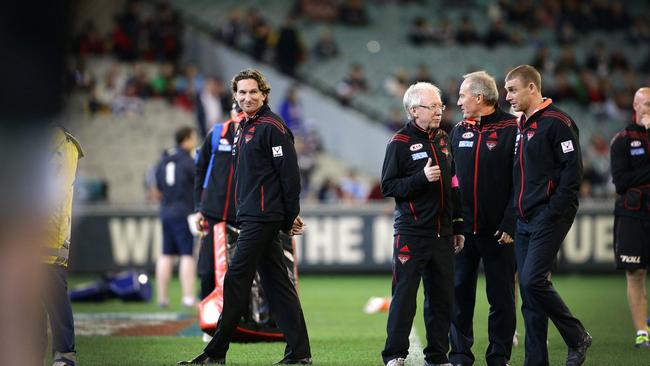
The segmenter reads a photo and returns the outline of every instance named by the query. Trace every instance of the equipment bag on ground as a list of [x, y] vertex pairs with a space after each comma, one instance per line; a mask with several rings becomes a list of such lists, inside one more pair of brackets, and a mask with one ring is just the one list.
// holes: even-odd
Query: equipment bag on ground
[[[213, 334], [217, 327], [217, 323], [223, 307], [223, 290], [224, 278], [228, 264], [235, 251], [239, 229], [222, 222], [214, 225], [215, 287], [214, 291], [199, 303], [199, 324], [201, 329], [208, 334]], [[267, 301], [260, 282], [259, 274], [256, 273], [252, 286], [248, 312], [245, 312], [233, 336], [233, 340], [250, 342], [263, 341], [280, 341], [285, 338], [274, 320], [270, 312]], [[279, 233], [285, 255], [285, 264], [290, 278], [297, 291], [297, 264], [294, 257], [295, 249], [293, 239], [285, 234]]]

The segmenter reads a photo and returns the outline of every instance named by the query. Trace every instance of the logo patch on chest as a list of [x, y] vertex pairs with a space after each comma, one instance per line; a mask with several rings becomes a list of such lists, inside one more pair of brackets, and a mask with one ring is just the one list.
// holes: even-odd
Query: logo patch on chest
[[410, 155], [412, 156], [412, 160], [416, 161], [417, 160], [428, 158], [428, 156], [426, 152], [421, 152]]
[[486, 146], [487, 146], [489, 150], [491, 150], [497, 146], [497, 141], [493, 140], [489, 140], [486, 142]]
[[633, 156], [643, 155], [645, 154], [645, 150], [642, 148], [635, 148], [630, 150], [630, 154]]
[[535, 131], [528, 131], [527, 134], [527, 139], [528, 141], [532, 139], [534, 137], [535, 133]]
[[462, 140], [464, 141], [459, 141], [459, 147], [462, 148], [462, 147], [471, 148], [473, 147], [474, 141], [466, 141]]
[[630, 146], [634, 148], [639, 147], [642, 145], [642, 142], [638, 140], [635, 140], [630, 142]]
[[273, 157], [282, 157], [283, 155], [283, 153], [282, 146], [273, 146], [272, 149]]
[[472, 132], [466, 132], [462, 134], [462, 138], [466, 139], [470, 139], [474, 137], [474, 133]]
[[416, 144], [414, 144], [410, 146], [410, 151], [416, 151], [422, 149], [423, 145], [424, 144], [418, 143]]

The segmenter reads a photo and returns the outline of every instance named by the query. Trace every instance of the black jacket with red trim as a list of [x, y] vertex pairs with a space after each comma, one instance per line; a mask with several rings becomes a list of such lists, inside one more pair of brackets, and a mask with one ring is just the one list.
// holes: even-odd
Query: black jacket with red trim
[[505, 232], [513, 237], [515, 226], [515, 212], [512, 207], [513, 195], [512, 172], [514, 146], [517, 133], [517, 126], [516, 117], [497, 108], [491, 115], [482, 116], [480, 120], [465, 120], [458, 123], [453, 129], [450, 134], [451, 145], [459, 184], [462, 210], [466, 233], [486, 235], [493, 235], [497, 231]]
[[[382, 170], [381, 185], [382, 194], [386, 197], [394, 197], [396, 202], [395, 211], [395, 234], [432, 237], [463, 233], [463, 227], [457, 186], [452, 187], [455, 170], [449, 146], [449, 137], [441, 128], [428, 133], [411, 121], [393, 136], [387, 147]], [[430, 157], [433, 165], [440, 165], [441, 177], [438, 181], [428, 182], [423, 170]]]
[[578, 195], [583, 175], [583, 170], [578, 128], [573, 120], [565, 113], [553, 105], [551, 99], [546, 99], [527, 119], [524, 114], [519, 118], [517, 141], [515, 145], [514, 183], [514, 206], [519, 217], [526, 222], [531, 220], [538, 215], [543, 215], [545, 220], [553, 220], [562, 215], [575, 215], [578, 207]]
[[299, 172], [293, 134], [281, 118], [271, 111], [266, 104], [253, 117], [246, 119], [241, 123], [236, 135], [234, 148], [237, 215], [237, 222], [249, 221], [260, 222], [282, 222], [281, 230], [289, 232], [300, 210], [299, 199], [301, 189]]
[[217, 146], [212, 146], [214, 128], [209, 132], [197, 153], [194, 186], [194, 194], [195, 210], [215, 220], [226, 221], [234, 225], [236, 218], [234, 180], [234, 170], [232, 152], [236, 130], [234, 120], [229, 120], [223, 124]]
[[614, 184], [618, 195], [614, 211], [615, 215], [628, 216], [646, 220], [650, 220], [650, 163], [648, 134], [645, 127], [632, 123], [614, 137], [611, 143], [610, 153], [611, 157], [611, 170]]

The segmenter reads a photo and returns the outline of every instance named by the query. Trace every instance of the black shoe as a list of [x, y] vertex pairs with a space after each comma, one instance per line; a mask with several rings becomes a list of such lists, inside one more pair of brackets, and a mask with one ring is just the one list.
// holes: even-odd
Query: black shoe
[[579, 366], [583, 364], [586, 358], [587, 349], [591, 346], [592, 342], [592, 338], [589, 333], [585, 332], [579, 344], [574, 348], [569, 348], [567, 357], [566, 366]]
[[204, 353], [202, 353], [198, 355], [198, 356], [191, 360], [187, 361], [181, 361], [176, 364], [181, 365], [201, 365], [206, 364], [211, 365], [209, 364], [216, 365], [225, 365], [225, 358], [213, 358], [209, 356]]
[[289, 364], [312, 365], [312, 360], [309, 356], [305, 358], [295, 359], [284, 359], [276, 363], [276, 365]]

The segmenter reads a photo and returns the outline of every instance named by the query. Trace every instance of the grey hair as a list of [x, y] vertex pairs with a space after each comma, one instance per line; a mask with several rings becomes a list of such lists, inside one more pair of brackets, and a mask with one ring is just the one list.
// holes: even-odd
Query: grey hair
[[484, 71], [477, 71], [463, 75], [464, 79], [469, 81], [470, 85], [469, 86], [472, 95], [482, 95], [487, 104], [491, 105], [495, 105], [498, 103], [499, 95], [495, 80], [491, 75]]
[[410, 109], [421, 104], [421, 92], [428, 90], [434, 91], [441, 99], [441, 93], [440, 89], [436, 86], [430, 83], [426, 82], [418, 82], [411, 85], [406, 91], [403, 98], [403, 105], [408, 117], [411, 118]]

